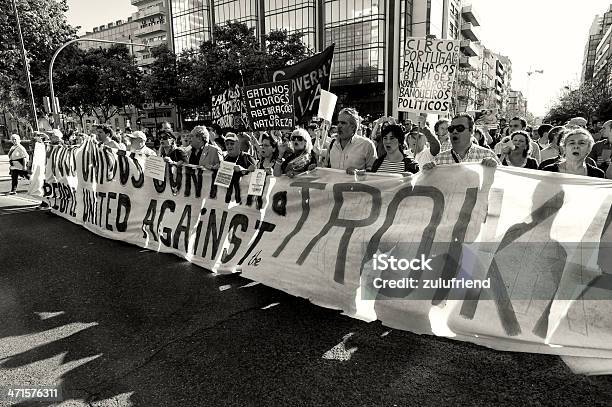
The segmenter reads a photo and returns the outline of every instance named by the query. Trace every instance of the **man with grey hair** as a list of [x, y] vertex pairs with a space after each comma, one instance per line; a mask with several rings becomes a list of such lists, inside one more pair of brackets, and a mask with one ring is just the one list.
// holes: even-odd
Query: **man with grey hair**
[[352, 108], [344, 108], [339, 112], [338, 119], [338, 137], [330, 144], [325, 166], [330, 168], [346, 170], [347, 174], [353, 174], [371, 169], [374, 162], [377, 158], [376, 148], [374, 144], [370, 139], [357, 135], [356, 133], [360, 123], [360, 119], [357, 111]]
[[196, 126], [191, 132], [191, 142], [186, 151], [189, 164], [202, 166], [210, 170], [215, 170], [219, 168], [219, 164], [223, 159], [222, 150], [215, 144], [210, 142], [210, 136], [208, 131], [205, 126]]
[[609, 120], [604, 123], [600, 132], [601, 136], [601, 140], [595, 143], [589, 155], [596, 163], [599, 168], [606, 172], [612, 160], [611, 158], [612, 154], [612, 120]]
[[155, 156], [157, 155], [155, 151], [148, 147], [146, 145], [147, 138], [144, 132], [140, 131], [135, 131], [127, 136], [131, 139], [130, 144], [130, 152], [133, 152], [150, 156]]

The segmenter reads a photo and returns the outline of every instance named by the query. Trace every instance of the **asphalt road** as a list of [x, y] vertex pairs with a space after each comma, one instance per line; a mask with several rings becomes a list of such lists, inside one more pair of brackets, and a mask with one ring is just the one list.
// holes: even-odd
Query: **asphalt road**
[[[175, 256], [148, 251], [120, 242], [101, 238], [58, 217], [32, 208], [32, 202], [19, 195], [11, 197], [0, 196], [0, 386], [61, 384], [65, 406], [493, 406], [612, 406], [612, 377], [588, 377], [572, 374], [559, 357], [494, 351], [471, 344], [388, 329], [377, 322], [366, 324], [235, 275], [214, 275]], [[51, 405], [37, 402], [16, 405]], [[21, 207], [8, 199], [21, 200]]]

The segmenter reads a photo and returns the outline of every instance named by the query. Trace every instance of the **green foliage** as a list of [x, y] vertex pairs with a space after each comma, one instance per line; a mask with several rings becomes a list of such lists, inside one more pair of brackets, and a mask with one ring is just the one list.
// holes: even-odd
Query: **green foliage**
[[606, 85], [593, 81], [589, 81], [581, 84], [577, 89], [571, 90], [567, 88], [564, 93], [549, 111], [543, 121], [549, 122], [564, 123], [571, 118], [580, 116], [586, 118], [591, 121], [594, 116], [609, 117], [612, 109], [610, 107], [612, 101]]
[[[56, 49], [69, 40], [75, 38], [76, 28], [70, 26], [66, 20], [65, 13], [68, 9], [66, 0], [16, 0], [28, 59], [35, 100], [39, 107], [42, 103], [42, 97], [48, 94], [48, 69], [51, 58]], [[19, 118], [31, 120], [29, 108], [29, 98], [23, 65], [21, 57], [21, 47], [18, 34], [16, 19], [12, 5], [12, 0], [0, 1], [0, 108]]]
[[102, 122], [106, 122], [123, 107], [127, 105], [140, 106], [144, 100], [144, 93], [141, 86], [142, 78], [142, 72], [135, 66], [135, 62], [127, 47], [123, 45], [114, 45], [109, 48], [93, 48], [86, 51], [82, 51], [75, 47], [71, 49], [66, 49], [67, 53], [61, 61], [56, 61], [57, 71], [57, 80], [56, 92], [64, 109], [76, 114], [82, 118], [85, 113], [93, 113]]
[[185, 50], [178, 57], [165, 47], [153, 51], [156, 61], [151, 68], [149, 77], [145, 79], [147, 96], [157, 101], [174, 103], [187, 113], [206, 112], [210, 110], [211, 96], [222, 92], [230, 86], [237, 84], [249, 85], [270, 82], [274, 71], [306, 58], [308, 50], [301, 41], [302, 34], [298, 33], [289, 35], [286, 31], [272, 31], [263, 38], [266, 47], [262, 47], [260, 39], [255, 36], [253, 29], [242, 23], [229, 22], [224, 27], [214, 27], [214, 41], [206, 41], [196, 50]]

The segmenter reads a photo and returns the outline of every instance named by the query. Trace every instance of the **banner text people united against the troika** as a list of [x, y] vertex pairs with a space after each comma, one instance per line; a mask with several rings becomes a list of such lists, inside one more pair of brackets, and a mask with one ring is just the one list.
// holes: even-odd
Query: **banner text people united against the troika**
[[[524, 351], [563, 355], [575, 365], [590, 366], [582, 371], [606, 373], [605, 364], [612, 362], [612, 262], [608, 261], [612, 229], [608, 220], [612, 201], [612, 183], [596, 179], [502, 167], [493, 169], [474, 164], [439, 167], [426, 175], [421, 174], [408, 178], [371, 174], [361, 183], [341, 172], [324, 168], [293, 179], [268, 177], [265, 181], [262, 200], [248, 196], [249, 175], [227, 188], [215, 185], [211, 172], [200, 167], [167, 165], [165, 180], [156, 180], [144, 175], [146, 157], [100, 147], [88, 141], [80, 147], [49, 146], [46, 159], [44, 196], [55, 213], [100, 235], [163, 252], [174, 253], [208, 269], [229, 272], [240, 269], [246, 277], [359, 318], [380, 320], [388, 326], [420, 333], [442, 335], [503, 350]], [[419, 281], [489, 281], [490, 288], [436, 285], [434, 289], [382, 286], [373, 281], [401, 281], [407, 277]], [[371, 263], [383, 254], [422, 260], [410, 263], [412, 270], [377, 270]], [[34, 159], [37, 175], [41, 154]]]

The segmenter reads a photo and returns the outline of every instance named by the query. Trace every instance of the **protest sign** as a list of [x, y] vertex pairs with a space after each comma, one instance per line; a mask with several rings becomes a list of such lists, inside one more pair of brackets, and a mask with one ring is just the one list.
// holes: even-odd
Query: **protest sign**
[[165, 176], [166, 164], [165, 160], [161, 157], [153, 156], [148, 156], [145, 161], [145, 167], [144, 172], [145, 176], [148, 176], [152, 178], [160, 180], [164, 180]]
[[256, 169], [251, 175], [248, 190], [248, 195], [262, 196], [265, 184], [266, 174], [266, 170], [262, 169]]
[[214, 122], [223, 128], [233, 128], [237, 130], [245, 130], [246, 127], [242, 119], [243, 105], [241, 98], [240, 88], [237, 84], [234, 88], [229, 88], [219, 95], [212, 96], [212, 114]]
[[317, 115], [321, 90], [329, 90], [331, 82], [331, 71], [335, 44], [333, 44], [322, 52], [291, 66], [275, 71], [273, 75], [273, 82], [291, 79], [294, 97], [295, 115], [297, 123], [302, 123], [309, 117]]
[[247, 117], [253, 131], [269, 130], [294, 129], [294, 115], [293, 96], [290, 80], [276, 82], [244, 87], [243, 90], [243, 99], [245, 100]]
[[407, 111], [440, 114], [449, 114], [452, 106], [453, 86], [456, 74], [460, 52], [460, 42], [455, 40], [440, 40], [408, 37], [406, 41], [404, 60], [400, 75], [398, 106], [398, 111]]
[[215, 179], [215, 185], [222, 186], [227, 188], [230, 186], [231, 182], [234, 172], [235, 163], [224, 161], [222, 161], [218, 170], [217, 175]]
[[335, 107], [337, 100], [337, 95], [334, 94], [325, 90], [321, 90], [321, 95], [317, 117], [321, 118], [331, 123]]
[[[306, 176], [267, 178], [261, 200], [248, 198], [248, 176], [229, 188], [215, 186], [211, 170], [179, 165], [176, 175], [167, 170], [164, 181], [144, 176], [144, 156], [104, 148], [89, 141], [77, 148], [58, 146], [49, 150], [45, 167], [44, 199], [55, 213], [98, 234], [162, 252], [172, 253], [215, 272], [243, 271], [243, 276], [363, 320], [379, 319], [387, 326], [419, 333], [434, 334], [502, 350], [562, 355], [580, 373], [608, 373], [612, 363], [612, 263], [609, 255], [612, 244], [612, 182], [605, 180], [507, 167], [489, 168], [476, 163], [437, 167], [425, 176], [418, 174], [408, 179], [371, 173], [362, 183], [338, 170], [320, 168]], [[394, 255], [401, 261], [387, 261]]]

